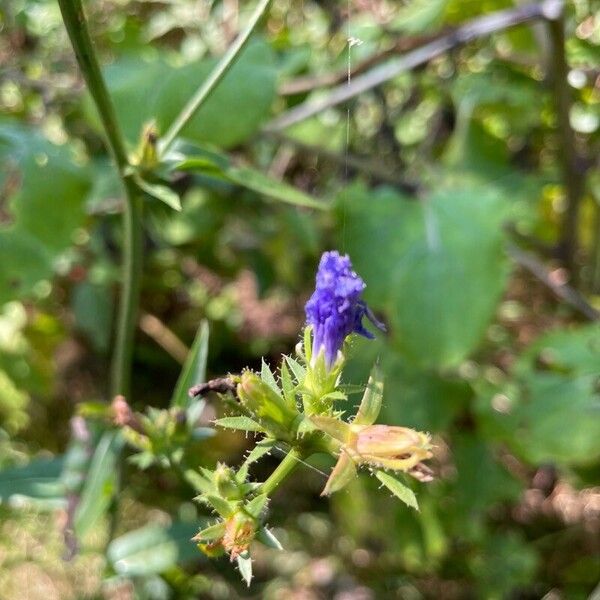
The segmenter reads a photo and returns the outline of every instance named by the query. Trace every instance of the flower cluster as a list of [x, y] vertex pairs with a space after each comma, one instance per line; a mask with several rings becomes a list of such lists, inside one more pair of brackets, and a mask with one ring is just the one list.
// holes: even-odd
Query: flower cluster
[[[354, 333], [370, 338], [374, 337], [362, 324], [364, 316], [378, 328], [384, 329], [368, 309], [362, 297], [366, 284], [353, 270], [349, 257], [333, 251], [322, 255], [316, 278], [316, 288], [306, 306], [307, 325], [295, 356], [285, 356], [275, 372], [263, 361], [259, 374], [246, 369], [240, 374], [196, 385], [190, 389], [191, 403], [185, 410], [175, 407], [166, 411], [149, 411], [147, 415], [134, 414], [123, 399], [116, 399], [112, 419], [127, 433], [126, 440], [139, 451], [134, 457], [142, 467], [155, 463], [170, 467], [174, 466], [199, 494], [195, 499], [214, 514], [216, 520], [199, 531], [194, 540], [207, 556], [227, 555], [236, 562], [242, 576], [249, 584], [252, 577], [252, 544], [257, 541], [279, 550], [281, 546], [266, 522], [270, 497], [287, 476], [314, 454], [327, 454], [336, 461], [322, 492], [325, 496], [345, 488], [364, 468], [407, 505], [417, 508], [416, 498], [410, 487], [388, 471], [400, 472], [420, 481], [430, 481], [433, 472], [423, 463], [432, 456], [429, 434], [404, 427], [377, 423], [383, 397], [383, 377], [378, 365], [374, 367], [355, 414], [348, 415], [348, 397], [341, 381], [344, 367], [343, 344]], [[192, 467], [185, 452], [186, 444], [200, 432], [197, 426], [198, 410], [193, 408], [204, 404], [197, 398], [208, 393], [218, 393], [229, 414], [215, 421], [215, 426], [253, 433], [261, 437], [236, 470], [221, 463], [212, 470], [198, 465]], [[263, 482], [253, 480], [250, 471], [255, 463], [271, 451], [287, 452], [278, 466]]]
[[315, 290], [305, 307], [307, 322], [313, 329], [313, 356], [315, 360], [322, 351], [329, 369], [336, 360], [346, 337], [352, 333], [357, 333], [369, 339], [375, 337], [363, 325], [362, 321], [365, 316], [380, 330], [386, 329], [374, 316], [362, 299], [362, 293], [366, 286], [363, 280], [353, 271], [349, 257], [340, 255], [336, 250], [323, 253], [317, 273]]

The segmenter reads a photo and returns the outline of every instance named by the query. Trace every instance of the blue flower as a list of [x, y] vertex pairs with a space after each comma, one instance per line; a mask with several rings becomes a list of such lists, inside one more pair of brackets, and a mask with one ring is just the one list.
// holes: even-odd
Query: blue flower
[[385, 330], [384, 325], [377, 320], [361, 297], [366, 284], [352, 269], [351, 261], [347, 255], [342, 256], [336, 251], [329, 251], [322, 255], [316, 277], [316, 288], [305, 307], [307, 323], [313, 327], [313, 355], [317, 356], [322, 349], [329, 369], [334, 363], [346, 337], [352, 333], [356, 333], [373, 340], [373, 334], [363, 327], [362, 320], [365, 315], [378, 329]]

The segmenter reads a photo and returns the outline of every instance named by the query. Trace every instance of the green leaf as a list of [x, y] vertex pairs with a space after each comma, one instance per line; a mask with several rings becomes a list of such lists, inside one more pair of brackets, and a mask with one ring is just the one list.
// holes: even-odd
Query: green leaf
[[382, 372], [378, 365], [374, 365], [357, 413], [353, 422], [359, 425], [372, 425], [376, 420], [379, 414], [381, 407], [383, 395], [383, 377]]
[[67, 144], [60, 146], [50, 143], [38, 130], [0, 120], [0, 161], [9, 177], [14, 177], [15, 185], [7, 185], [8, 201], [4, 203], [8, 213], [0, 226], [0, 305], [16, 298], [37, 295], [39, 283], [48, 280], [53, 276], [56, 262], [60, 255], [71, 246], [74, 232], [85, 223], [85, 199], [90, 187], [90, 173], [87, 167], [75, 162], [73, 148]]
[[418, 511], [418, 503], [415, 495], [413, 491], [393, 476], [383, 471], [379, 470], [376, 473], [376, 478], [398, 498], [408, 506], [413, 508]]
[[117, 489], [117, 461], [123, 444], [123, 440], [119, 432], [107, 431], [101, 437], [94, 452], [81, 494], [81, 498], [76, 511], [74, 520], [75, 530], [78, 536], [84, 536], [107, 511]]
[[193, 344], [183, 367], [175, 388], [171, 401], [171, 406], [184, 408], [188, 406], [191, 401], [188, 394], [188, 390], [195, 385], [201, 383], [205, 380], [206, 370], [206, 365], [208, 354], [209, 332], [208, 322], [203, 320], [200, 325]]
[[274, 179], [253, 168], [233, 165], [227, 156], [221, 155], [217, 161], [201, 156], [190, 156], [175, 166], [176, 170], [191, 171], [219, 178], [253, 191], [270, 199], [297, 206], [322, 210], [328, 208], [327, 203], [315, 199], [298, 189], [283, 182]]
[[392, 23], [392, 29], [409, 34], [417, 34], [437, 28], [441, 23], [449, 0], [411, 0], [409, 3], [401, 7], [396, 11], [396, 15]]
[[275, 441], [268, 440], [261, 440], [250, 452], [244, 461], [237, 474], [237, 478], [240, 483], [246, 480], [250, 465], [259, 460], [264, 456], [270, 453], [273, 449], [275, 445]]
[[0, 503], [18, 503], [29, 499], [43, 506], [47, 503], [49, 508], [63, 504], [65, 491], [63, 483], [60, 478], [64, 462], [64, 456], [50, 459], [36, 459], [24, 465], [0, 470]]
[[[276, 93], [277, 72], [274, 53], [269, 45], [257, 39], [246, 47], [235, 64], [183, 131], [182, 136], [196, 142], [202, 142], [226, 148], [241, 144], [254, 134], [268, 115]], [[103, 71], [125, 136], [132, 146], [137, 143], [142, 126], [152, 118], [156, 120], [159, 133], [165, 131], [204, 79], [209, 76], [217, 61], [213, 59], [194, 61], [178, 68], [170, 64], [165, 53], [151, 60], [128, 57], [116, 61]], [[99, 129], [100, 125], [89, 96], [86, 100], [86, 112], [90, 121]]]
[[134, 179], [139, 188], [149, 195], [165, 204], [176, 211], [181, 211], [182, 207], [180, 198], [178, 194], [170, 188], [164, 185], [149, 182], [138, 176], [137, 175]]
[[214, 421], [215, 425], [226, 428], [246, 431], [259, 432], [263, 432], [264, 428], [257, 422], [246, 416], [232, 416], [218, 419]]
[[340, 218], [346, 221], [346, 245], [357, 270], [368, 284], [364, 294], [371, 306], [385, 310], [391, 322], [392, 344], [406, 360], [422, 368], [448, 368], [457, 366], [479, 345], [494, 314], [507, 282], [508, 264], [503, 249], [502, 219], [506, 211], [495, 190], [472, 185], [459, 188], [446, 187], [420, 202], [410, 201], [388, 190], [373, 192], [353, 187], [340, 205]]
[[97, 285], [87, 281], [83, 281], [75, 286], [73, 291], [72, 304], [77, 328], [87, 335], [97, 350], [105, 352], [109, 346], [113, 314], [113, 295], [108, 285]]
[[167, 528], [156, 525], [149, 525], [127, 533], [113, 540], [108, 547], [107, 554], [108, 561], [117, 574], [129, 577], [139, 577], [162, 573], [176, 565], [189, 560], [201, 560], [201, 557], [191, 539], [198, 529], [198, 523], [176, 522]]

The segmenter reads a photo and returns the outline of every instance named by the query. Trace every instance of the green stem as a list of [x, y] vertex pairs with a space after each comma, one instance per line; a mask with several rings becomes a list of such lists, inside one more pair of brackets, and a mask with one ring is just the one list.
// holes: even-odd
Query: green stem
[[136, 327], [139, 302], [141, 279], [143, 264], [143, 237], [142, 233], [143, 211], [142, 197], [130, 179], [125, 179], [124, 184], [127, 191], [127, 201], [125, 205], [123, 217], [123, 249], [122, 284], [119, 308], [114, 352], [112, 357], [111, 374], [111, 397], [121, 394], [129, 398], [134, 336]]
[[253, 31], [270, 4], [271, 0], [260, 0], [254, 10], [246, 27], [238, 36], [222, 57], [207, 79], [202, 83], [196, 92], [173, 122], [159, 143], [159, 154], [164, 155], [184, 128], [211, 94], [229, 70], [236, 62], [247, 43]]
[[302, 454], [296, 449], [292, 448], [263, 484], [259, 488], [258, 493], [270, 495], [295, 469], [302, 461]]
[[93, 46], [80, 0], [58, 0], [64, 23], [83, 76], [96, 106], [106, 135], [109, 148], [114, 159], [125, 190], [126, 200], [123, 216], [123, 264], [122, 285], [115, 346], [112, 361], [110, 393], [112, 397], [118, 394], [129, 396], [129, 386], [133, 341], [139, 297], [140, 280], [142, 267], [142, 198], [128, 172], [128, 161], [126, 148], [116, 116], [113, 104], [108, 93]]

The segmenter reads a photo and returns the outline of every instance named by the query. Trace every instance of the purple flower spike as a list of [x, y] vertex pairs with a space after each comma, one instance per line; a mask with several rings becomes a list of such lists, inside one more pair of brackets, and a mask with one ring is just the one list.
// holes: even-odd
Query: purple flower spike
[[316, 277], [316, 288], [305, 307], [307, 323], [313, 327], [313, 354], [315, 358], [323, 348], [328, 369], [334, 363], [346, 337], [353, 332], [373, 340], [374, 335], [363, 327], [362, 320], [365, 315], [378, 329], [385, 330], [384, 325], [378, 321], [362, 299], [361, 294], [366, 286], [362, 279], [353, 271], [351, 261], [347, 255], [342, 256], [336, 251], [329, 251], [322, 255]]

